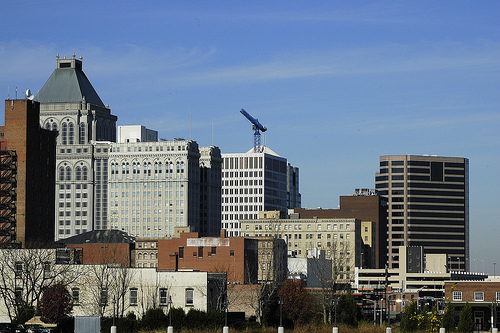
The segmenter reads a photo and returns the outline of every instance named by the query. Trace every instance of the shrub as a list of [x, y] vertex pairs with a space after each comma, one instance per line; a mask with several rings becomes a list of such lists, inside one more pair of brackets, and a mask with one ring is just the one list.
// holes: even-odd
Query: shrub
[[168, 326], [167, 317], [161, 308], [156, 308], [152, 309], [148, 309], [143, 317], [141, 321], [141, 327], [148, 330], [153, 330]]

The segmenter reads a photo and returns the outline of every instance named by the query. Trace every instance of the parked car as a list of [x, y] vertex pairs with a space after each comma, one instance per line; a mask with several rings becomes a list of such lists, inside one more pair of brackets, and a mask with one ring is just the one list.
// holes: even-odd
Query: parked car
[[16, 324], [8, 323], [0, 323], [0, 333], [15, 333], [15, 330], [17, 326]]
[[43, 327], [41, 325], [37, 324], [25, 324], [24, 327], [26, 328], [27, 332], [28, 333], [41, 333]]
[[27, 329], [22, 325], [17, 325], [15, 328], [14, 332], [17, 333], [28, 333]]

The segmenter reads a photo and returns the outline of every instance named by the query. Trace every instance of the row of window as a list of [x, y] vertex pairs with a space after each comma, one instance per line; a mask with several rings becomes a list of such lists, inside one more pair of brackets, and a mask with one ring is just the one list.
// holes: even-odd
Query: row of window
[[[202, 245], [200, 248], [199, 246], [197, 251], [193, 251], [193, 257], [203, 258], [204, 254], [204, 248]], [[214, 246], [209, 249], [211, 250], [207, 252], [207, 256], [210, 257], [217, 254], [217, 247]], [[180, 245], [178, 252], [177, 252], [179, 260], [184, 258], [184, 247]], [[234, 256], [234, 250], [230, 250], [230, 256]]]
[[[274, 225], [274, 230], [302, 230], [302, 224], [293, 224], [295, 225], [287, 224], [281, 225], [281, 224]], [[327, 224], [325, 230], [343, 230], [344, 228], [344, 224]], [[263, 224], [254, 224], [255, 230], [263, 230]], [[264, 226], [264, 230], [273, 230], [273, 226], [266, 224]], [[316, 230], [322, 230], [322, 224], [316, 224]], [[313, 224], [307, 224], [307, 230], [312, 230]], [[345, 229], [350, 230], [351, 224], [345, 224]], [[246, 231], [250, 229], [250, 224], [247, 224], [245, 227]], [[332, 228], [333, 225], [333, 229]]]
[[[462, 301], [462, 291], [453, 291], [452, 297], [453, 295], [453, 301]], [[484, 292], [474, 292], [473, 297], [474, 295], [474, 301], [484, 301]], [[500, 301], [500, 292], [496, 292], [496, 297], [495, 299], [497, 302]]]
[[[61, 166], [59, 169], [59, 181], [71, 181], [72, 179], [72, 172], [71, 167], [67, 166], [65, 167]], [[85, 166], [82, 167], [78, 166], [75, 169], [75, 180], [79, 181], [84, 180], [84, 181], [88, 180], [88, 168]]]
[[[168, 293], [168, 288], [159, 288], [159, 306], [168, 306], [171, 302], [171, 298]], [[189, 307], [194, 305], [194, 288], [185, 288], [185, 306]], [[129, 288], [129, 302], [132, 307], [138, 305], [138, 288]], [[80, 288], [72, 288], [72, 295], [73, 305], [80, 305]], [[108, 293], [107, 289], [103, 288], [100, 292], [100, 303], [102, 306], [107, 305], [109, 300]], [[18, 292], [22, 293], [22, 289]]]
[[[168, 146], [167, 144], [165, 151], [182, 151], [190, 149], [192, 151], [196, 151], [197, 146], [193, 145], [188, 145]], [[144, 149], [145, 152], [150, 151], [150, 152], [157, 151], [164, 151], [163, 146], [164, 148], [164, 145], [155, 146], [154, 150], [152, 146], [145, 146]], [[134, 153], [135, 152], [139, 152], [143, 151], [142, 146], [138, 145], [134, 145], [133, 148]], [[119, 152], [121, 151], [125, 153], [125, 149], [121, 150], [120, 151], [120, 147], [114, 147], [113, 149], [112, 147], [112, 152]], [[126, 152], [131, 152], [132, 151], [132, 147], [130, 146], [126, 146]]]
[[[251, 171], [247, 172], [249, 171], [242, 172], [244, 171], [240, 171], [239, 173], [239, 177], [262, 177], [262, 171], [254, 171], [256, 172]], [[238, 177], [238, 171], [234, 172], [230, 171], [232, 172], [225, 172], [224, 171], [223, 176], [227, 178], [232, 177], [230, 178], [237, 177]]]

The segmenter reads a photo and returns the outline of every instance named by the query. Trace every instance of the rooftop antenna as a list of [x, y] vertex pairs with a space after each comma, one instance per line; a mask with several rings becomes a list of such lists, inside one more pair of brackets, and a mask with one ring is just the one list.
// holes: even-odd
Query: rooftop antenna
[[212, 106], [212, 146], [214, 146], [214, 109]]
[[16, 99], [17, 101], [17, 86], [15, 89], [15, 93]]

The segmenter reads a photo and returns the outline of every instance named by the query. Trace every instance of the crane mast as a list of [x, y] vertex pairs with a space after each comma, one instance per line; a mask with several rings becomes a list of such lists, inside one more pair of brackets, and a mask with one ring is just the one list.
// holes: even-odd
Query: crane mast
[[244, 115], [252, 124], [252, 128], [254, 132], [254, 152], [262, 152], [263, 148], [261, 144], [261, 133], [259, 132], [263, 132], [267, 131], [267, 128], [261, 124], [258, 120], [259, 119], [254, 118], [243, 109], [241, 109], [240, 113]]

